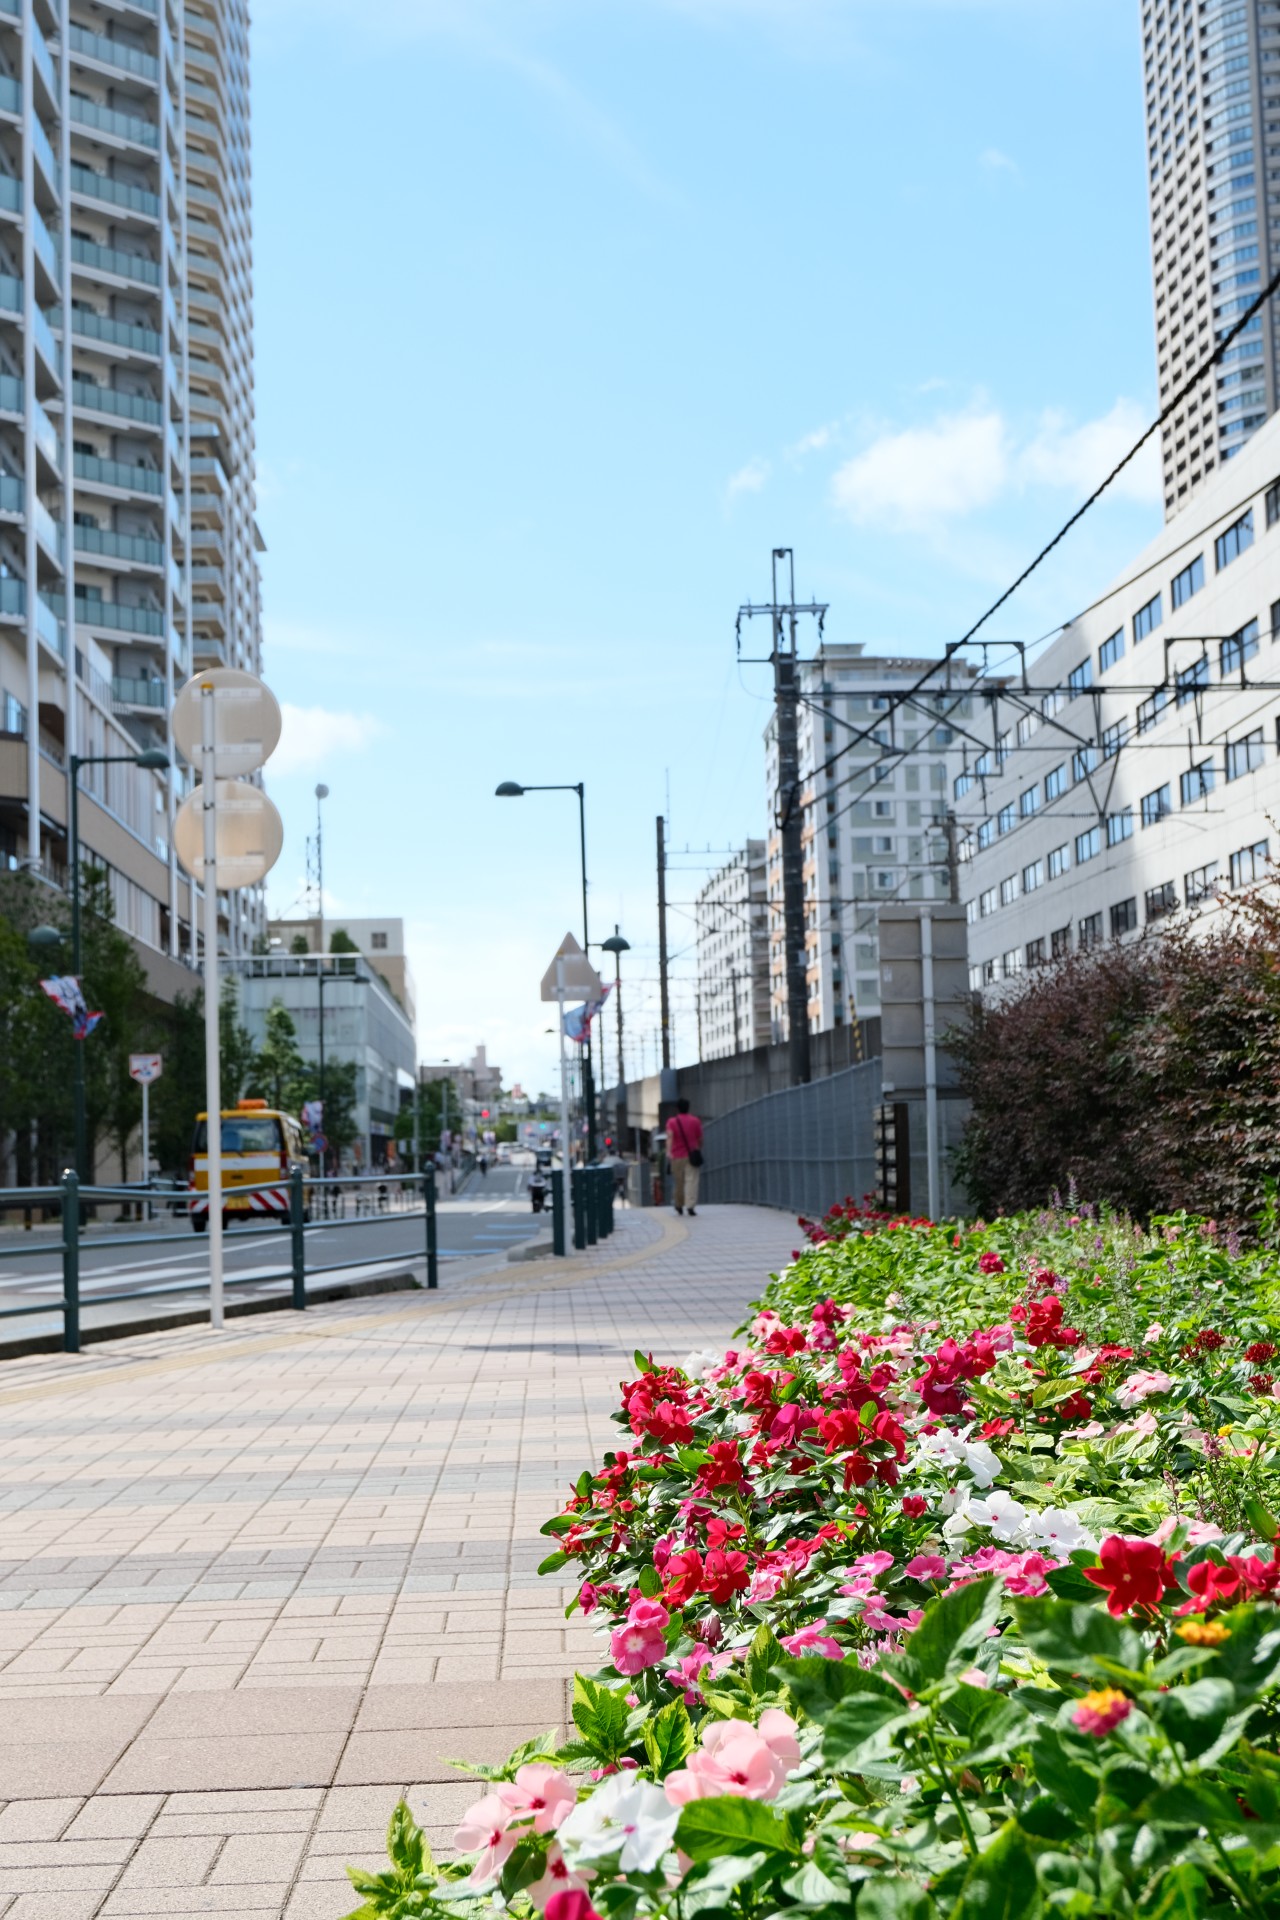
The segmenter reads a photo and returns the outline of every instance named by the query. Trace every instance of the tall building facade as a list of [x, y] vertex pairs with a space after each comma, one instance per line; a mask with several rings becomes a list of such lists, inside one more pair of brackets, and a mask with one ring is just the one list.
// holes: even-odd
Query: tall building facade
[[[122, 763], [81, 770], [81, 857], [107, 870], [120, 924], [144, 946], [185, 959], [195, 955], [196, 895], [173, 855], [172, 816], [192, 777], [176, 760], [167, 717], [176, 691], [191, 672], [210, 664], [260, 669], [259, 537], [255, 525], [248, 13], [242, 0], [0, 0], [0, 819], [0, 862], [66, 884], [70, 757], [165, 749], [174, 765], [167, 776]], [[229, 896], [220, 938], [232, 952], [246, 950], [266, 926], [260, 892]]]
[[[961, 730], [972, 722], [975, 668], [959, 658], [935, 666], [925, 660], [868, 656], [860, 644], [829, 644], [812, 660], [800, 663], [799, 747], [804, 850], [805, 940], [811, 1033], [877, 1016], [880, 1012], [877, 907], [889, 901], [945, 901], [953, 898], [955, 857], [949, 812], [951, 783], [960, 765]], [[788, 1038], [776, 731], [772, 718], [765, 732], [767, 803], [773, 824], [767, 843], [771, 1026], [775, 1043]], [[891, 706], [894, 695], [910, 694], [902, 704]]]
[[1272, 418], [1096, 602], [1063, 629], [1029, 665], [1027, 677], [989, 688], [972, 725], [983, 745], [970, 745], [954, 784], [972, 987], [998, 993], [1028, 970], [1068, 953], [1218, 911], [1239, 891], [1273, 879], [1280, 748], [1280, 418]]
[[752, 839], [706, 882], [696, 899], [699, 1058], [708, 1061], [768, 1044], [771, 1036], [769, 970], [768, 883], [765, 841]]
[[[1163, 407], [1269, 280], [1280, 257], [1280, 168], [1269, 163], [1280, 160], [1280, 4], [1275, 0], [1142, 0], [1141, 9], [1159, 390]], [[1250, 320], [1245, 331], [1164, 428], [1162, 454], [1166, 518], [1178, 513], [1211, 472], [1232, 458], [1277, 406], [1279, 336], [1273, 302]]]

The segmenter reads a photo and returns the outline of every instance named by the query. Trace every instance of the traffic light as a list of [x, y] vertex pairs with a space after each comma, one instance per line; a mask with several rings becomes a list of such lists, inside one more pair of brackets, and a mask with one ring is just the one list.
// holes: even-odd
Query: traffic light
[[877, 1200], [882, 1211], [895, 1213], [910, 1211], [910, 1176], [908, 1110], [906, 1102], [879, 1104], [874, 1110], [874, 1122]]
[[490, 1109], [481, 1109], [481, 1118], [487, 1120], [490, 1116]]

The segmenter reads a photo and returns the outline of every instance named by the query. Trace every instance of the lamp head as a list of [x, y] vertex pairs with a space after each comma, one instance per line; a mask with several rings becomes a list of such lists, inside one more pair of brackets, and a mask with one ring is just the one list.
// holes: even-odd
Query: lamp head
[[329, 797], [329, 789], [326, 784], [320, 783], [315, 787], [315, 797], [319, 802]]
[[135, 764], [140, 768], [159, 771], [167, 770], [170, 766], [170, 760], [168, 754], [162, 749], [155, 748], [144, 750], [135, 756]]
[[525, 790], [521, 785], [512, 781], [503, 781], [495, 790], [495, 797], [522, 797]]
[[26, 936], [29, 947], [36, 950], [52, 949], [62, 944], [64, 936], [59, 929], [47, 924], [41, 924], [31, 929]]
[[630, 943], [622, 936], [615, 934], [600, 943], [602, 951], [618, 955], [630, 950]]

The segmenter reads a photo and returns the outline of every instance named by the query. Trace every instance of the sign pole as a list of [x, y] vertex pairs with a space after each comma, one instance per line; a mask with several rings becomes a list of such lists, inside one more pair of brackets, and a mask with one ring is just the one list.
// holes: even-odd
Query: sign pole
[[[569, 1109], [567, 1079], [567, 1067], [564, 1030], [564, 1007], [566, 995], [564, 980], [564, 961], [562, 956], [556, 956], [556, 994], [560, 1076], [561, 1140], [564, 1205], [568, 1209], [572, 1182], [570, 1150]], [[559, 1250], [563, 1253], [568, 1250], [563, 1244]]]
[[220, 1330], [224, 1323], [223, 1278], [221, 1107], [217, 938], [216, 716], [214, 687], [207, 683], [201, 688], [205, 941], [204, 972], [206, 1079], [206, 1148], [210, 1274], [210, 1325]]
[[[150, 1175], [149, 1126], [149, 1080], [144, 1078], [142, 1082], [142, 1147], [143, 1181], [144, 1186], [149, 1186]], [[146, 1203], [146, 1219], [152, 1218], [149, 1194]]]

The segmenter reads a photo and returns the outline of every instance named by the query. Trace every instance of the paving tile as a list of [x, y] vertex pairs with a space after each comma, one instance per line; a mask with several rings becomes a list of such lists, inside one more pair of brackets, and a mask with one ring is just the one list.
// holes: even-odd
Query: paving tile
[[530, 1722], [541, 1720], [544, 1727], [557, 1723], [563, 1717], [565, 1701], [563, 1685], [555, 1680], [507, 1685], [457, 1682], [396, 1686], [371, 1685], [365, 1692], [355, 1722], [355, 1732], [425, 1728], [506, 1728], [513, 1719]]
[[107, 1792], [187, 1791], [325, 1785], [331, 1780], [343, 1746], [344, 1734], [337, 1730], [327, 1733], [160, 1739], [136, 1741], [114, 1768], [104, 1784]]
[[291, 1883], [301, 1860], [307, 1838], [306, 1834], [250, 1834], [235, 1832], [228, 1838], [209, 1877], [211, 1885], [234, 1884], [258, 1885], [270, 1883]]
[[121, 1894], [141, 1888], [195, 1888], [203, 1881], [220, 1849], [221, 1840], [213, 1836], [194, 1836], [179, 1838], [160, 1838], [149, 1836], [138, 1845], [118, 1883]]
[[58, 1798], [44, 1799], [14, 1799], [0, 1811], [0, 1842], [45, 1841], [56, 1839], [69, 1827], [82, 1805], [78, 1798]]
[[478, 1760], [489, 1764], [523, 1741], [547, 1731], [546, 1726], [531, 1724], [506, 1728], [496, 1738], [494, 1730], [485, 1728], [423, 1729], [353, 1733], [347, 1743], [335, 1783], [343, 1786], [397, 1782], [407, 1777], [419, 1781], [451, 1781], [459, 1778], [458, 1769], [449, 1764], [449, 1760]]
[[346, 1732], [355, 1720], [361, 1701], [358, 1686], [297, 1689], [262, 1688], [212, 1691], [165, 1700], [149, 1721], [144, 1737], [147, 1743], [172, 1739], [220, 1738], [294, 1733]]

